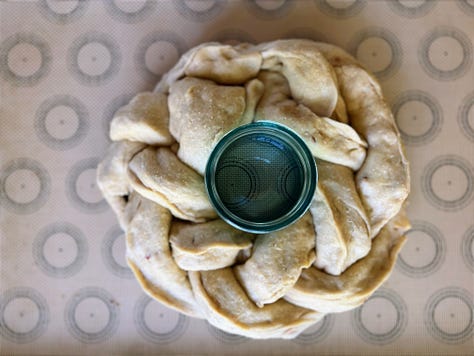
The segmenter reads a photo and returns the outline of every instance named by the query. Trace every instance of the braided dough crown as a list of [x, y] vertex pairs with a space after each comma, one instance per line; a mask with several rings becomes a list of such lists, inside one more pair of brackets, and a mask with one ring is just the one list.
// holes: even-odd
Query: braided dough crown
[[[188, 51], [162, 79], [154, 91], [139, 94], [115, 114], [110, 127], [110, 137], [114, 142], [98, 168], [98, 182], [103, 194], [115, 212], [126, 235], [128, 263], [145, 291], [160, 302], [187, 315], [207, 319], [209, 323], [227, 332], [254, 338], [293, 338], [328, 313], [342, 312], [359, 306], [386, 280], [393, 267], [409, 226], [403, 207], [409, 191], [409, 171], [397, 128], [377, 82], [355, 59], [337, 46], [305, 40], [282, 40], [259, 45], [241, 44], [233, 46], [216, 43], [205, 43]], [[214, 146], [225, 133], [240, 125], [263, 119], [272, 120], [289, 126], [302, 136], [318, 163], [319, 181], [310, 210], [297, 222], [280, 231], [261, 235], [252, 235], [235, 229], [218, 218], [206, 195], [203, 176], [207, 159]]]

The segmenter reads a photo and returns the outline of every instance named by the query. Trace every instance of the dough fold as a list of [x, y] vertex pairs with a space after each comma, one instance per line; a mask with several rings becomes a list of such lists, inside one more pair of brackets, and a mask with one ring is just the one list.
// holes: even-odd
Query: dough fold
[[205, 191], [203, 178], [200, 175], [180, 161], [172, 151], [168, 148], [162, 147], [160, 148], [148, 147], [135, 156], [130, 162], [128, 168], [128, 175], [129, 181], [134, 190], [144, 197], [153, 201], [169, 209], [174, 216], [182, 219], [197, 222], [203, 222], [217, 217]]
[[240, 253], [248, 253], [245, 251], [252, 247], [253, 236], [243, 232], [234, 228], [221, 220], [216, 220], [205, 223], [195, 224], [175, 221], [172, 225], [170, 235], [170, 241], [172, 248], [172, 255], [179, 267], [185, 270], [213, 270], [230, 266], [235, 263]]
[[180, 269], [172, 258], [168, 240], [172, 217], [168, 210], [155, 203], [140, 196], [135, 196], [139, 200], [138, 207], [127, 229], [126, 235], [127, 257], [128, 263], [145, 292], [162, 303], [185, 314], [196, 317], [202, 317], [201, 312], [197, 306], [191, 288], [186, 271]]

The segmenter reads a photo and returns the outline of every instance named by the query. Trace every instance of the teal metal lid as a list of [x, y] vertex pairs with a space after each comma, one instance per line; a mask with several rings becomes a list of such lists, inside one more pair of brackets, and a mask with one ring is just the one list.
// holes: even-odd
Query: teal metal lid
[[205, 184], [211, 202], [221, 218], [236, 228], [253, 233], [265, 233], [282, 229], [299, 219], [308, 209], [313, 198], [317, 182], [317, 168], [312, 154], [300, 136], [288, 127], [271, 121], [261, 121], [241, 126], [229, 132], [217, 143], [208, 160], [205, 173]]

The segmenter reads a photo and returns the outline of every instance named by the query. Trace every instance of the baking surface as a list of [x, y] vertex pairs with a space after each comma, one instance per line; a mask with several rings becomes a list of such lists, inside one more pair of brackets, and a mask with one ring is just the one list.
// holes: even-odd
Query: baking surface
[[[352, 355], [357, 354], [474, 355], [474, 324], [473, 305], [474, 283], [474, 71], [473, 67], [474, 1], [264, 1], [57, 1], [2, 1], [0, 7], [0, 354], [74, 354], [285, 354]], [[166, 72], [188, 48], [209, 40], [259, 42], [294, 36], [331, 42], [348, 50], [377, 75], [402, 133], [411, 167], [412, 190], [408, 210], [413, 226], [392, 276], [366, 304], [356, 310], [327, 317], [294, 340], [256, 341], [218, 331], [205, 322], [185, 317], [145, 297], [124, 261], [125, 241], [113, 213], [101, 196], [95, 182], [95, 168], [111, 141], [107, 137], [108, 124], [114, 112], [140, 91], [152, 90], [162, 73]]]

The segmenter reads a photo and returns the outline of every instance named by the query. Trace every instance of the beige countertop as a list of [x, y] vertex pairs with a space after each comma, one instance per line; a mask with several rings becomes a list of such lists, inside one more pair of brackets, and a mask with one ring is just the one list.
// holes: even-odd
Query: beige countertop
[[[1, 1], [0, 11], [0, 354], [44, 355], [57, 354], [241, 354], [396, 355], [474, 355], [473, 295], [474, 291], [474, 70], [473, 65], [474, 1], [288, 1], [104, 1], [43, 1]], [[208, 40], [259, 42], [288, 37], [303, 37], [330, 42], [345, 48], [377, 75], [402, 133], [411, 167], [412, 190], [408, 210], [413, 226], [392, 276], [364, 306], [349, 312], [329, 316], [294, 340], [255, 341], [221, 332], [205, 322], [182, 316], [145, 297], [124, 261], [125, 241], [112, 212], [101, 196], [95, 182], [95, 167], [109, 144], [106, 131], [113, 112], [139, 91], [151, 90], [162, 74], [168, 70], [186, 49]]]

